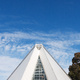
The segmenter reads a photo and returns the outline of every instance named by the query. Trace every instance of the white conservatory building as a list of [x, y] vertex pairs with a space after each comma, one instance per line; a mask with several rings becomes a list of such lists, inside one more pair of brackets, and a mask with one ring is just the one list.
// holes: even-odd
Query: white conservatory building
[[36, 44], [31, 50], [29, 53], [18, 66], [14, 71], [9, 77], [7, 80], [71, 80], [71, 79], [66, 73], [54, 59], [48, 52], [44, 47], [42, 44]]

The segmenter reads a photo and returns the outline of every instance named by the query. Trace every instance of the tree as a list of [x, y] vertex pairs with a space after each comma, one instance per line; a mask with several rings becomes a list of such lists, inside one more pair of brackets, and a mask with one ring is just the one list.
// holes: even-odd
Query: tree
[[72, 79], [73, 80], [80, 80], [80, 52], [76, 52], [78, 53], [75, 53], [73, 58], [72, 61], [72, 65], [69, 66], [69, 75]]

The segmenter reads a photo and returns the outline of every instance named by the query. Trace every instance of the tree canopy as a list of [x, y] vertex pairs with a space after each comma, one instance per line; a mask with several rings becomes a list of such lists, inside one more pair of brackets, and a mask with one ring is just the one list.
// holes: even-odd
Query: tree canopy
[[80, 80], [80, 52], [76, 52], [78, 53], [75, 53], [73, 58], [72, 61], [72, 65], [69, 66], [69, 75], [72, 79], [73, 80]]

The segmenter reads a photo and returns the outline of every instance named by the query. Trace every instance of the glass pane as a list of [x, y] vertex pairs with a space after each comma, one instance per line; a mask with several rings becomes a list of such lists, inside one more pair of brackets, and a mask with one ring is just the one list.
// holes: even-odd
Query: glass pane
[[31, 80], [47, 80], [46, 75], [43, 68], [40, 58], [39, 56], [38, 59], [35, 71], [33, 77], [33, 79]]

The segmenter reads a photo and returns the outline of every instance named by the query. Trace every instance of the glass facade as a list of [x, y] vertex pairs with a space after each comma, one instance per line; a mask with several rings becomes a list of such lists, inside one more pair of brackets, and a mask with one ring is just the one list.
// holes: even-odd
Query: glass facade
[[33, 79], [31, 80], [47, 80], [46, 75], [43, 68], [40, 58], [39, 56], [38, 59], [35, 71], [33, 77]]

